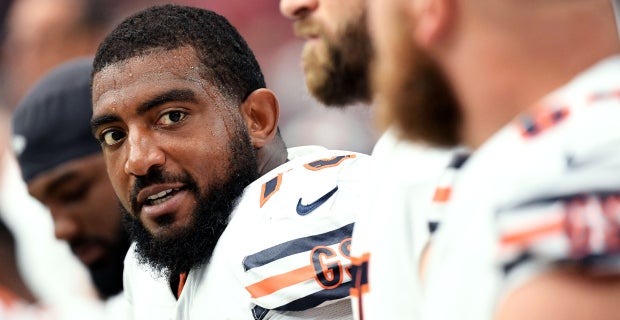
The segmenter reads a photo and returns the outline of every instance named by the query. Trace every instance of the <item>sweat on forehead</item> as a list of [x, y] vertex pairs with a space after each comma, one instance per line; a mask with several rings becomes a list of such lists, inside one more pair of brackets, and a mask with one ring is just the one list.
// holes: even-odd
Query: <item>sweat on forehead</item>
[[219, 88], [221, 92], [239, 102], [243, 101], [254, 90], [266, 87], [264, 77], [253, 53], [235, 28], [223, 17], [211, 11], [203, 9], [176, 5], [153, 6], [129, 17], [115, 28], [103, 41], [97, 51], [94, 64], [94, 73], [98, 73], [107, 66], [134, 57], [147, 55], [155, 50], [170, 50], [186, 46], [193, 47], [200, 62], [202, 77], [210, 81]]

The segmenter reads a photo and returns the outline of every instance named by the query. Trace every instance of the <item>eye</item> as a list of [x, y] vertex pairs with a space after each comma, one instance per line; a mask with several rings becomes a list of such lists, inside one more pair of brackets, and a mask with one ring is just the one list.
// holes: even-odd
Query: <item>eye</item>
[[61, 202], [65, 203], [69, 203], [76, 202], [82, 200], [85, 196], [87, 192], [86, 191], [88, 190], [88, 186], [80, 186], [80, 187], [74, 190], [68, 190], [61, 193], [58, 197]]
[[125, 134], [121, 131], [115, 130], [110, 130], [103, 133], [102, 134], [101, 138], [101, 142], [108, 146], [110, 146], [114, 145], [124, 138]]
[[170, 125], [183, 121], [187, 116], [187, 114], [181, 111], [171, 111], [162, 115], [158, 120], [157, 124], [160, 125]]

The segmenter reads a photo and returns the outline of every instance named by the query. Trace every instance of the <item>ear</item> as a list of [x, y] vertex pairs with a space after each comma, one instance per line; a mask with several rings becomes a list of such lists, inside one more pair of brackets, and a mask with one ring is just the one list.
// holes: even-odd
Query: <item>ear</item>
[[247, 97], [240, 107], [241, 113], [243, 118], [252, 143], [255, 148], [260, 148], [272, 141], [277, 132], [279, 115], [279, 104], [275, 95], [271, 90], [262, 88], [254, 91]]
[[408, 19], [412, 24], [414, 40], [424, 48], [429, 49], [444, 37], [449, 30], [454, 18], [455, 4], [455, 0], [420, 0], [416, 1], [408, 0], [407, 5], [406, 14]]

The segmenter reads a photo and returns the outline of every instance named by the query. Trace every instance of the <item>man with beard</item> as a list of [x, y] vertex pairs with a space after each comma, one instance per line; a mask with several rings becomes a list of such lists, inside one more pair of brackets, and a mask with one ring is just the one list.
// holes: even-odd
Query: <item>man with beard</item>
[[[426, 209], [412, 210], [412, 207], [431, 203], [435, 186], [455, 149], [440, 147], [430, 148], [423, 144], [405, 141], [399, 138], [403, 133], [397, 128], [388, 128], [375, 146], [372, 154], [376, 164], [370, 186], [382, 186], [373, 191], [373, 197], [368, 210], [364, 210], [356, 222], [352, 248], [355, 287], [352, 292], [353, 309], [357, 318], [388, 319], [408, 318], [406, 311], [412, 306], [409, 297], [416, 295], [417, 272], [393, 272], [399, 265], [415, 265], [436, 223], [429, 223]], [[315, 98], [326, 105], [341, 107], [358, 102], [370, 103], [372, 95], [369, 77], [373, 51], [366, 24], [366, 0], [280, 0], [280, 8], [283, 15], [293, 20], [295, 33], [307, 41], [302, 54], [302, 62], [308, 88]], [[454, 100], [445, 87], [437, 85], [437, 77], [425, 77], [429, 91], [434, 96], [424, 102], [441, 111], [436, 114], [448, 123], [457, 119], [448, 107]], [[384, 254], [395, 250], [399, 252], [398, 261], [381, 259]], [[393, 220], [402, 221], [409, 229], [393, 228]], [[382, 118], [382, 109], [374, 111]], [[400, 294], [394, 295], [395, 289]]]
[[90, 77], [92, 70], [92, 59], [77, 59], [56, 68], [37, 83], [20, 103], [12, 116], [12, 134], [13, 148], [20, 166], [22, 175], [31, 195], [49, 208], [54, 224], [54, 232], [57, 239], [67, 241], [72, 251], [88, 269], [100, 297], [107, 299], [122, 292], [123, 261], [130, 243], [122, 225], [122, 216], [116, 204], [116, 198], [106, 173], [104, 160], [98, 143], [92, 137], [88, 123], [92, 114], [91, 106]]
[[287, 150], [277, 128], [279, 109], [276, 97], [266, 87], [261, 70], [253, 54], [236, 30], [222, 17], [208, 10], [170, 5], [149, 8], [128, 18], [113, 30], [99, 47], [94, 63], [92, 132], [102, 145], [109, 177], [122, 205], [135, 245], [125, 261], [125, 288], [136, 319], [175, 318], [184, 319], [348, 319], [352, 314], [347, 292], [351, 283], [349, 249], [354, 218], [364, 205], [363, 189], [359, 181], [368, 168], [366, 158], [359, 154], [306, 147]]
[[[620, 196], [620, 133], [616, 121], [620, 116], [620, 44], [618, 36], [618, 3], [607, 0], [574, 1], [398, 0], [385, 1], [373, 0], [369, 9], [378, 62], [374, 77], [386, 123], [397, 126], [411, 139], [437, 145], [465, 144], [474, 152], [457, 174], [450, 201], [443, 210], [442, 223], [421, 263], [424, 300], [407, 297], [411, 304], [422, 307], [416, 319], [617, 319], [620, 315], [617, 302], [620, 297], [620, 270], [617, 263], [620, 256], [620, 214], [618, 203]], [[429, 74], [451, 87], [459, 103], [451, 113], [461, 115], [448, 123], [436, 115], [443, 110], [429, 108]], [[400, 252], [392, 251], [392, 261], [398, 261]], [[412, 270], [417, 266], [403, 265], [404, 269]]]

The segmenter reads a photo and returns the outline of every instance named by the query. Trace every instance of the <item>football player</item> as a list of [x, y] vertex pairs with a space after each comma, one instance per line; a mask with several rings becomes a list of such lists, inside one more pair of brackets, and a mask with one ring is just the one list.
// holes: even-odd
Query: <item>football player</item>
[[351, 319], [351, 306], [348, 298], [351, 281], [350, 243], [354, 218], [365, 206], [365, 189], [359, 182], [369, 169], [367, 158], [360, 154], [313, 147], [287, 149], [278, 131], [279, 106], [275, 95], [267, 89], [259, 65], [244, 40], [224, 18], [208, 10], [174, 5], [151, 7], [126, 19], [111, 32], [98, 49], [94, 64], [92, 132], [102, 145], [109, 176], [122, 205], [135, 245], [125, 261], [125, 288], [136, 319], [176, 318], [187, 319]]
[[[473, 153], [458, 171], [439, 227], [421, 262], [423, 298], [404, 297], [420, 309], [419, 319], [615, 319], [620, 317], [617, 301], [620, 296], [619, 259], [620, 133], [616, 121], [620, 116], [620, 45], [614, 11], [609, 0], [514, 1], [372, 0], [370, 10], [372, 36], [377, 45], [378, 68], [374, 76], [386, 120], [400, 128], [410, 139], [435, 144], [465, 144]], [[458, 102], [450, 113], [459, 115], [455, 121], [445, 122], [426, 102], [430, 76], [451, 88]], [[401, 251], [390, 250], [383, 258], [395, 262], [401, 261]], [[401, 269], [414, 270], [415, 265], [398, 265]]]

